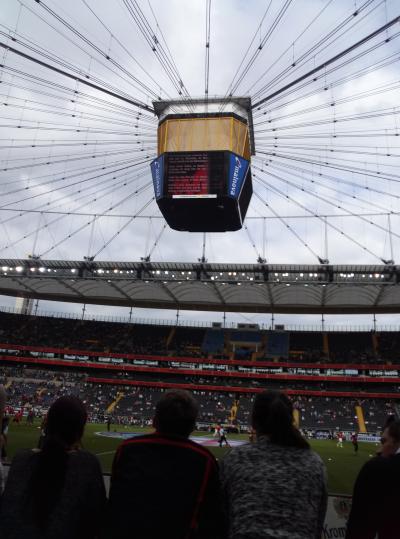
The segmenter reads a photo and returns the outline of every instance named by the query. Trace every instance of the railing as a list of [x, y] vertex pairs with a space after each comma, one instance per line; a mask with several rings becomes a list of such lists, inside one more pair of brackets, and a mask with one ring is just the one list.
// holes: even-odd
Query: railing
[[[29, 316], [33, 316], [102, 322], [145, 325], [190, 327], [203, 328], [212, 328], [214, 323], [221, 323], [221, 329], [237, 329], [238, 322], [232, 322], [223, 324], [219, 321], [205, 321], [176, 319], [138, 318], [131, 316], [119, 316], [92, 314], [84, 314], [76, 312], [66, 313], [67, 312], [50, 311], [39, 309], [34, 309], [32, 313], [22, 313], [21, 310], [14, 307], [4, 306], [0, 306], [0, 312], [12, 314], [24, 314]], [[284, 324], [285, 331], [322, 332], [396, 332], [400, 332], [400, 325], [364, 325], [328, 325], [324, 324], [304, 325]], [[272, 330], [271, 324], [255, 322], [261, 330]], [[245, 328], [239, 328], [245, 330]]]

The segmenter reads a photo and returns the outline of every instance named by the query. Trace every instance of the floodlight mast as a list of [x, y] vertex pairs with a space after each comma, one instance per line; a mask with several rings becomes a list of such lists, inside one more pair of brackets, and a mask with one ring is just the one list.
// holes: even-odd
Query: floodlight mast
[[255, 154], [254, 134], [251, 107], [251, 99], [247, 97], [207, 98], [192, 99], [189, 108], [186, 100], [158, 101], [153, 102], [154, 110], [159, 119], [158, 132], [158, 156], [151, 164], [156, 201], [169, 226], [176, 230], [195, 232], [222, 232], [238, 230], [242, 227], [253, 191], [250, 166], [251, 155]]

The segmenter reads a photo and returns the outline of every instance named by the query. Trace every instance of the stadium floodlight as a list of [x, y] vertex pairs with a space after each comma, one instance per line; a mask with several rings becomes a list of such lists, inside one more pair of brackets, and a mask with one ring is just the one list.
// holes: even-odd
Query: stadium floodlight
[[2, 266], [2, 271], [8, 271], [8, 266]]
[[19, 273], [23, 271], [23, 267], [19, 266], [18, 266], [14, 269]]
[[42, 273], [46, 271], [46, 268], [42, 267], [40, 267], [39, 269], [39, 273], [40, 272]]

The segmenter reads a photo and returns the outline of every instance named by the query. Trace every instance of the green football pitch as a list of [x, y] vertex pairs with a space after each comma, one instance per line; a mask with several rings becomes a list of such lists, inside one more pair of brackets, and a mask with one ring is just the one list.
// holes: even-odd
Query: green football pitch
[[[343, 448], [338, 448], [335, 441], [329, 440], [311, 440], [311, 446], [322, 458], [327, 468], [328, 474], [328, 488], [330, 493], [351, 494], [355, 480], [360, 469], [365, 462], [375, 455], [377, 447], [374, 443], [359, 443], [359, 450], [357, 455], [354, 454], [353, 447], [350, 442], [343, 442]], [[110, 472], [113, 458], [116, 449], [122, 440], [116, 438], [98, 436], [95, 432], [105, 432], [107, 427], [103, 424], [87, 424], [83, 441], [83, 447], [98, 456], [104, 472]], [[40, 432], [38, 424], [27, 425], [25, 421], [21, 424], [11, 423], [8, 438], [8, 459], [11, 460], [16, 450], [36, 447]], [[153, 429], [126, 428], [120, 425], [111, 425], [111, 432], [115, 431], [127, 433], [131, 432], [140, 433], [151, 432]], [[217, 458], [222, 458], [229, 448], [209, 447]], [[229, 435], [229, 440], [247, 440], [247, 435]], [[196, 432], [195, 436], [210, 436], [210, 433]]]

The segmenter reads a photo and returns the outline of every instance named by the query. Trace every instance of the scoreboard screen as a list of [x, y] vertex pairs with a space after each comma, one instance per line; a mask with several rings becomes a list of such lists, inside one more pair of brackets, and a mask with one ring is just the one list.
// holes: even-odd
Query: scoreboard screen
[[176, 197], [204, 197], [222, 195], [226, 187], [226, 161], [224, 152], [178, 152], [176, 153], [167, 153], [165, 163], [164, 190], [165, 196]]

